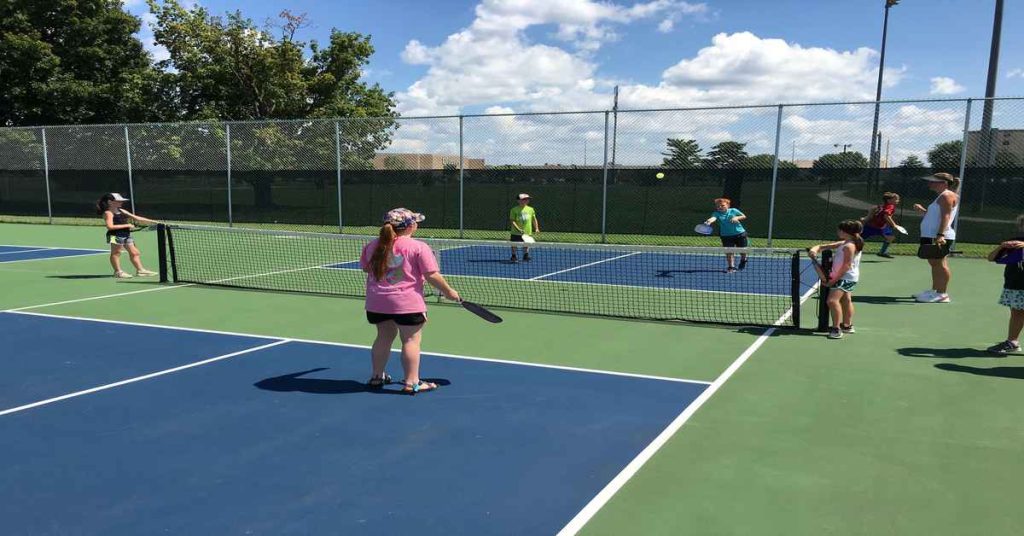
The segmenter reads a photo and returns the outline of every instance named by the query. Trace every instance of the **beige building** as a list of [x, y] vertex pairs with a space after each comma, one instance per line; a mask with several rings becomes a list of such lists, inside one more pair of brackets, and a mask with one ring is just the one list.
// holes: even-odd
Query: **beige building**
[[[376, 153], [373, 162], [374, 169], [382, 170], [387, 169], [441, 170], [448, 164], [458, 167], [459, 163], [459, 155], [408, 153]], [[484, 159], [464, 158], [465, 169], [484, 169], [485, 165]]]
[[[1024, 162], [1024, 130], [1019, 129], [1015, 130], [1010, 129], [1006, 130], [993, 129], [992, 134], [994, 142], [993, 151], [993, 155], [1001, 153], [1007, 153], [1012, 154], [1017, 162]], [[980, 151], [981, 131], [968, 131], [967, 148], [968, 162], [976, 161]]]

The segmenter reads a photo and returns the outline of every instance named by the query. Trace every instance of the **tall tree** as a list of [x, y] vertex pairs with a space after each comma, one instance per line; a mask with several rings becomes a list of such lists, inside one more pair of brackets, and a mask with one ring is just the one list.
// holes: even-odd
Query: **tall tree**
[[[751, 169], [772, 169], [774, 166], [774, 156], [770, 154], [759, 154], [748, 157], [743, 164], [743, 167]], [[779, 162], [779, 169], [797, 169], [797, 166], [793, 162], [780, 159]]]
[[78, 123], [107, 123], [150, 120], [156, 117], [152, 103], [158, 74], [151, 64], [151, 58], [135, 35], [140, 29], [140, 20], [125, 11], [120, 0], [6, 0], [0, 3], [0, 126]]
[[812, 163], [812, 169], [816, 171], [845, 170], [867, 168], [869, 164], [867, 159], [862, 153], [855, 151], [851, 151], [843, 153], [834, 153], [824, 154]]
[[745, 150], [746, 143], [731, 141], [723, 141], [714, 146], [707, 154], [703, 161], [704, 168], [713, 169], [742, 169], [749, 156]]
[[899, 174], [905, 177], [911, 177], [922, 174], [925, 169], [925, 164], [915, 155], [910, 155], [902, 161], [898, 166]]
[[927, 154], [927, 158], [933, 171], [940, 172], [945, 172], [958, 173], [960, 165], [963, 144], [960, 139], [936, 144]]
[[695, 140], [687, 139], [667, 138], [667, 152], [660, 153], [665, 157], [661, 166], [682, 169], [691, 169], [700, 167], [701, 163], [701, 149]]

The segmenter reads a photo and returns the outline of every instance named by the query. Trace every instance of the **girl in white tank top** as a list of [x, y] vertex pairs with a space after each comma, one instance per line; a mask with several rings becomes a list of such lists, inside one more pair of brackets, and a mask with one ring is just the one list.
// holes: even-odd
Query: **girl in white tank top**
[[832, 268], [829, 274], [818, 272], [828, 289], [827, 303], [831, 314], [832, 324], [828, 335], [829, 339], [840, 339], [847, 333], [855, 333], [853, 323], [854, 307], [851, 294], [859, 281], [860, 264], [864, 242], [861, 236], [863, 229], [862, 222], [855, 220], [845, 220], [839, 224], [837, 232], [840, 241], [815, 246], [807, 250], [814, 259], [822, 249], [831, 249], [836, 251]]

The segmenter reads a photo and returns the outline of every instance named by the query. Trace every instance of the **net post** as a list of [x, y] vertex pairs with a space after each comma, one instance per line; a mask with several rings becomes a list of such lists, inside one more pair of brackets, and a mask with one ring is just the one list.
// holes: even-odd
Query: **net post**
[[233, 212], [232, 189], [232, 182], [231, 133], [230, 122], [225, 124], [226, 140], [226, 156], [227, 202], [227, 209], [229, 227], [233, 227]]
[[[767, 247], [772, 247], [773, 241], [773, 234], [775, 207], [779, 162], [779, 158], [781, 131], [781, 125], [784, 105], [779, 105], [778, 107], [773, 164], [769, 212], [768, 216]], [[793, 310], [796, 312], [798, 308]]]
[[53, 207], [50, 186], [47, 142], [46, 133], [46, 129], [42, 127], [41, 132], [43, 155], [44, 177], [47, 201], [48, 217], [48, 223], [53, 224]]
[[128, 126], [124, 126], [124, 134], [126, 154], [127, 171], [129, 190], [129, 194], [132, 211], [135, 212], [136, 210], [133, 179], [132, 166], [132, 160], [130, 146], [130, 142]]
[[341, 154], [340, 131], [340, 127], [338, 121], [334, 121], [335, 130], [336, 168], [337, 202], [338, 212], [338, 225], [339, 233], [343, 233], [342, 184], [342, 165]]
[[169, 251], [170, 269], [173, 282], [178, 283], [179, 281], [173, 235], [171, 228], [165, 225], [165, 233], [167, 250]]
[[157, 240], [157, 245], [159, 281], [163, 283], [169, 282], [167, 267], [167, 255], [166, 232], [165, 224], [159, 224], [156, 226]]
[[464, 118], [461, 114], [459, 117], [459, 238], [464, 238]]
[[[829, 327], [829, 309], [827, 303], [830, 289], [822, 282], [819, 287], [818, 320], [817, 331], [821, 332], [828, 331]], [[825, 250], [821, 252], [821, 260], [822, 270], [827, 274], [831, 273], [833, 254], [832, 250]]]
[[608, 175], [608, 160], [609, 138], [609, 111], [604, 111], [604, 144], [603, 167], [602, 207], [601, 214], [601, 242], [606, 244], [607, 218]]
[[795, 328], [800, 328], [801, 324], [801, 317], [800, 313], [801, 305], [801, 299], [800, 292], [801, 288], [800, 251], [793, 253], [791, 260], [791, 320]]

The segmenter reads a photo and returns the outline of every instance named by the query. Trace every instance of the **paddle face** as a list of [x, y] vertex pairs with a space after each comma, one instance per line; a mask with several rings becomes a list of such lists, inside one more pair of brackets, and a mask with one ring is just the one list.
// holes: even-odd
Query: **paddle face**
[[522, 235], [523, 242], [531, 244], [536, 242], [535, 238], [531, 236], [527, 235]]
[[465, 309], [491, 323], [501, 323], [503, 319], [485, 308], [484, 307], [474, 303], [466, 301], [462, 301], [461, 304]]
[[694, 231], [698, 234], [708, 236], [713, 233], [713, 228], [711, 225], [700, 223], [694, 227]]
[[904, 227], [897, 225], [893, 228], [895, 228], [895, 230], [901, 234], [906, 235], [908, 234], [908, 232], [905, 227]]

